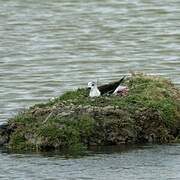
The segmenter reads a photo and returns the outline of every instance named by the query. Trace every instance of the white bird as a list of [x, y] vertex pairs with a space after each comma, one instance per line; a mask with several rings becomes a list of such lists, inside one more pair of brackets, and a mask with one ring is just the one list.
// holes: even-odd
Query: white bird
[[92, 97], [97, 97], [101, 95], [101, 93], [98, 88], [96, 83], [94, 82], [89, 82], [88, 85], [88, 89], [90, 89], [90, 91], [89, 96]]

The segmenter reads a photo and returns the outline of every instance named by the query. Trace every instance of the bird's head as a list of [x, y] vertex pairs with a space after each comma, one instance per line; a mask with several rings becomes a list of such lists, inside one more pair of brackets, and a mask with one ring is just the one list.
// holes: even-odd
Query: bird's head
[[88, 85], [88, 89], [92, 89], [97, 86], [96, 85], [96, 84], [93, 80], [92, 82], [89, 82]]

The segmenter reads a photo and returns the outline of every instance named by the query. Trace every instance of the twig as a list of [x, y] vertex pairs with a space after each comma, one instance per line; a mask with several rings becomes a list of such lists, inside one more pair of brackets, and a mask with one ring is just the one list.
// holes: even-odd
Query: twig
[[46, 118], [43, 122], [42, 124], [45, 124], [51, 116], [53, 113], [53, 111], [51, 111], [51, 112]]

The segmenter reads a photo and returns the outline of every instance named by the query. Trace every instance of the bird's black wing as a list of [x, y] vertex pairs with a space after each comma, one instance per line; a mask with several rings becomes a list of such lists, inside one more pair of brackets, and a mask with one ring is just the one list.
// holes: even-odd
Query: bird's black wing
[[122, 78], [118, 81], [117, 81], [107, 84], [100, 86], [98, 87], [99, 91], [100, 89], [101, 95], [108, 94], [112, 94], [118, 86], [122, 83], [126, 76], [125, 76]]

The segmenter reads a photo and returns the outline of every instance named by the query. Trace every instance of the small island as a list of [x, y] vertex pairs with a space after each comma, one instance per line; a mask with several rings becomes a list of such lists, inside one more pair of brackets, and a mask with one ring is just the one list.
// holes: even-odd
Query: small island
[[139, 74], [134, 74], [131, 76], [126, 78], [122, 83], [129, 88], [129, 92], [125, 95], [122, 96], [108, 95], [92, 98], [89, 97], [89, 92], [86, 88], [68, 92], [43, 104], [38, 104], [17, 114], [16, 116], [9, 119], [7, 123], [0, 126], [0, 145], [11, 149], [20, 150], [34, 150], [43, 151], [68, 149], [74, 147], [84, 147], [95, 146], [128, 144], [141, 143], [164, 143], [175, 142], [179, 140], [180, 132], [180, 89], [174, 86], [169, 80], [158, 77]]

